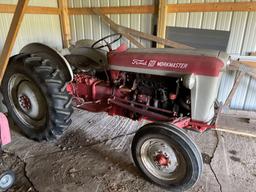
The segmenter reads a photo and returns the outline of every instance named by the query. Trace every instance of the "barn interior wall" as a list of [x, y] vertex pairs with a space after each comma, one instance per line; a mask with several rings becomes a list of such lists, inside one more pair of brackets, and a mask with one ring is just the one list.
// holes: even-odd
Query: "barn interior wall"
[[[256, 12], [199, 12], [197, 13], [169, 13], [167, 23], [168, 26], [184, 27], [206, 29], [230, 31], [230, 36], [227, 51], [230, 55], [244, 55], [249, 52], [256, 52]], [[237, 109], [256, 110], [256, 80], [247, 76], [245, 76], [240, 83], [239, 87], [231, 103], [231, 108]], [[233, 85], [236, 73], [234, 72], [225, 72], [222, 77], [222, 78], [218, 95], [218, 100], [224, 103]], [[168, 3], [172, 4], [181, 3], [194, 3], [217, 2], [250, 2], [250, 0], [183, 0], [168, 0]]]
[[[38, 14], [37, 15], [31, 14], [26, 14], [23, 21], [19, 32], [17, 38], [13, 51], [13, 55], [19, 53], [20, 49], [27, 44], [33, 42], [40, 42], [48, 45], [54, 48], [60, 49], [62, 48], [62, 44], [60, 24], [59, 17], [58, 15]], [[9, 28], [13, 15], [14, 14], [8, 13], [0, 13], [0, 54], [4, 44]], [[57, 7], [57, 0], [52, 0], [48, 1], [42, 0], [30, 0], [29, 5], [36, 6]], [[0, 0], [0, 4], [16, 4], [18, 0]]]

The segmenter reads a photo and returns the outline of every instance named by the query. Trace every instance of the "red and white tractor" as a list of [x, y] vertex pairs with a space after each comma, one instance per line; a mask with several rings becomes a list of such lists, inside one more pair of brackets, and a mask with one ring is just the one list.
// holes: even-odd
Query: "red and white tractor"
[[192, 49], [193, 50], [167, 48], [161, 49], [154, 48], [136, 49], [129, 49], [123, 44], [113, 51], [111, 45], [121, 39], [121, 34], [115, 34], [105, 37], [96, 42], [89, 40], [79, 41], [68, 50], [64, 56], [52, 49], [42, 44], [34, 43], [25, 46], [18, 55], [11, 57], [2, 84], [4, 100], [10, 115], [16, 123], [28, 137], [37, 140], [51, 139], [60, 134], [71, 123], [72, 105], [92, 112], [105, 111], [112, 115], [121, 115], [136, 120], [145, 119], [155, 122], [147, 124], [139, 129], [133, 139], [131, 148], [133, 160], [144, 176], [152, 182], [162, 187], [169, 189], [186, 190], [194, 185], [202, 173], [203, 163], [200, 151], [195, 144], [180, 128], [186, 128], [204, 131], [209, 128], [214, 128], [215, 120], [215, 105], [221, 74], [228, 62], [228, 54], [219, 51]]

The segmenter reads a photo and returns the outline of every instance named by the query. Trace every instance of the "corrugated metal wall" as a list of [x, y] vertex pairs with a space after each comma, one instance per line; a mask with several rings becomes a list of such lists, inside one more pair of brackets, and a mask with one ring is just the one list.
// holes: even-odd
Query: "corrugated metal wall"
[[[174, 13], [168, 14], [168, 26], [186, 27], [206, 29], [226, 30], [231, 32], [228, 46], [227, 51], [229, 54], [236, 55], [244, 54], [248, 52], [256, 51], [256, 12], [209, 12], [205, 13]], [[241, 109], [256, 110], [256, 81], [248, 76], [245, 76], [242, 80], [236, 94], [235, 94], [231, 103], [231, 108]], [[219, 101], [224, 102], [233, 84], [235, 76], [235, 72], [228, 72], [223, 75], [218, 96]], [[193, 3], [216, 2], [234, 2], [233, 0], [168, 0], [168, 3]], [[235, 2], [243, 1], [250, 1], [248, 0], [236, 0]]]
[[[195, 28], [223, 30], [231, 31], [230, 38], [227, 50], [229, 54], [243, 54], [252, 51], [256, 51], [256, 12], [208, 12], [206, 13], [172, 13], [168, 14], [168, 21], [167, 19], [168, 26], [186, 27]], [[71, 21], [72, 39], [75, 41], [86, 38], [93, 39], [98, 39], [110, 33], [110, 28], [100, 21], [100, 17], [87, 15], [85, 16], [77, 15], [70, 17]], [[247, 76], [243, 79], [231, 104], [231, 108], [256, 110], [256, 81]], [[153, 29], [153, 14], [120, 14], [118, 15], [110, 15], [111, 19], [122, 25], [148, 33], [152, 33]], [[112, 6], [143, 5], [152, 5], [155, 0], [77, 0], [69, 0], [69, 7], [89, 7]], [[235, 73], [230, 72], [223, 75], [218, 96], [219, 101], [225, 101], [234, 81]], [[234, 0], [168, 0], [168, 3], [172, 4], [179, 3], [195, 3], [218, 2], [234, 2]], [[140, 40], [145, 46], [150, 47], [150, 43], [144, 40]], [[247, 1], [245, 0], [236, 0], [236, 2], [241, 1]]]
[[[98, 16], [87, 15], [81, 16], [83, 15], [77, 15], [75, 16], [70, 16], [72, 36], [72, 40], [75, 41], [82, 39], [99, 39], [109, 34], [111, 30], [107, 25], [101, 22]], [[117, 23], [134, 29], [149, 33], [152, 33], [153, 27], [152, 22], [153, 14], [110, 14], [110, 18]], [[141, 5], [152, 5], [154, 0], [69, 0], [69, 7], [99, 7], [118, 6]], [[141, 40], [140, 41], [145, 47], [150, 47], [151, 43], [147, 41]], [[123, 40], [125, 41], [130, 44], [127, 40]]]
[[[25, 45], [32, 42], [41, 42], [51, 46], [51, 47], [60, 49], [62, 46], [61, 31], [59, 17], [58, 15], [47, 15], [41, 14], [36, 15], [26, 14], [22, 23], [20, 31], [18, 35], [16, 43], [14, 48], [13, 53], [14, 54], [18, 53], [21, 48]], [[13, 14], [1, 13], [0, 14], [0, 54], [3, 47], [9, 28], [12, 18]], [[31, 0], [29, 5], [34, 6], [40, 6], [57, 7], [57, 0]], [[0, 4], [16, 4], [18, 0], [0, 0]]]

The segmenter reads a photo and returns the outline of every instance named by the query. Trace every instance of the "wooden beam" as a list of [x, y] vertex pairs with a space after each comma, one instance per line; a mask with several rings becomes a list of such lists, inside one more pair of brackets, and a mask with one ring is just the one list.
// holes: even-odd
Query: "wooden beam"
[[13, 17], [12, 20], [10, 27], [5, 43], [3, 47], [2, 53], [0, 59], [0, 84], [2, 80], [6, 69], [8, 64], [9, 58], [11, 55], [12, 50], [14, 46], [16, 39], [18, 33], [24, 16], [26, 8], [29, 2], [29, 0], [19, 0]]
[[[202, 3], [180, 4], [168, 4], [167, 9], [168, 13], [187, 12], [212, 12], [235, 11], [256, 11], [256, 2], [223, 2], [221, 3]], [[155, 6], [151, 5], [146, 5], [144, 6], [131, 6], [109, 7], [100, 7], [101, 12], [104, 14], [154, 14], [158, 12], [158, 10]], [[35, 14], [60, 14], [60, 9], [52, 7], [28, 6], [26, 9], [26, 13]], [[94, 14], [91, 8], [69, 8], [69, 15], [89, 15]], [[0, 4], [0, 13], [14, 13], [16, 5], [4, 4]]]
[[[104, 14], [147, 14], [154, 13], [158, 12], [155, 10], [157, 10], [155, 6], [147, 5], [145, 6], [128, 6], [110, 7], [103, 7], [97, 8]], [[69, 14], [74, 15], [87, 15], [94, 14], [93, 9], [97, 7], [87, 8], [83, 7], [85, 8], [69, 8]]]
[[241, 71], [241, 70], [245, 72], [246, 74], [251, 76], [252, 78], [256, 79], [256, 66], [254, 66], [246, 65], [249, 63], [243, 63], [242, 61], [242, 63], [239, 61], [234, 61], [229, 65], [227, 66], [227, 70], [232, 71]]
[[[33, 6], [28, 6], [27, 8], [26, 6], [25, 13], [32, 14], [60, 14], [60, 12], [59, 8], [49, 7]], [[15, 11], [16, 5], [2, 4], [0, 4], [0, 13], [14, 13]]]
[[251, 137], [256, 138], [256, 134], [246, 133], [247, 132], [237, 131], [231, 130], [227, 128], [215, 128], [215, 130], [228, 133], [238, 135], [247, 137]]
[[58, 5], [61, 11], [60, 18], [61, 27], [62, 33], [63, 46], [64, 48], [68, 48], [70, 44], [71, 36], [70, 24], [69, 20], [68, 9], [68, 1], [66, 0], [58, 0]]
[[[161, 38], [166, 38], [166, 32], [167, 16], [168, 15], [167, 8], [168, 8], [167, 4], [167, 0], [159, 0], [158, 18], [157, 27], [157, 36]], [[164, 48], [164, 46], [165, 45], [157, 43], [157, 48]]]
[[235, 3], [229, 2], [224, 2], [222, 3], [201, 3], [181, 4], [169, 4], [168, 7], [168, 11], [169, 13], [186, 12], [214, 12], [233, 11], [256, 11], [256, 2], [233, 2]]
[[256, 68], [256, 62], [254, 61], [239, 61], [240, 63], [251, 67]]
[[224, 116], [229, 116], [239, 118], [255, 119], [256, 119], [256, 111], [252, 111], [238, 110], [230, 109], [228, 110], [224, 112], [222, 112], [226, 115]]
[[[202, 3], [180, 4], [168, 4], [167, 7], [167, 11], [168, 13], [189, 12], [213, 12], [234, 11], [256, 11], [256, 2], [224, 2], [220, 3]], [[158, 12], [158, 10], [155, 6], [151, 5], [146, 5], [144, 6], [131, 6], [109, 7], [99, 7], [100, 11], [104, 14], [154, 14]], [[69, 8], [69, 14], [74, 15], [88, 15], [93, 14], [93, 11], [92, 11], [94, 7], [90, 8]]]

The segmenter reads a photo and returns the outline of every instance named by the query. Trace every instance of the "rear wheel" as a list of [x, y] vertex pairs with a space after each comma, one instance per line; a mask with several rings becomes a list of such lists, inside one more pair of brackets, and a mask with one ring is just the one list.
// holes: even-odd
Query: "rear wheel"
[[164, 124], [152, 123], [153, 124], [148, 124], [139, 129], [139, 130], [134, 137], [132, 143], [132, 155], [135, 163], [140, 170], [147, 179], [156, 184], [164, 188], [171, 190], [185, 190], [191, 188], [196, 182], [199, 178], [201, 174], [203, 165], [202, 157], [200, 152], [194, 143], [184, 132], [173, 126], [168, 125]]
[[60, 135], [66, 127], [70, 125], [71, 121], [70, 117], [72, 113], [71, 98], [66, 91], [65, 86], [65, 81], [63, 75], [54, 63], [47, 59], [43, 59], [40, 57], [28, 55], [18, 55], [12, 58], [11, 58], [2, 83], [2, 88], [4, 100], [9, 113], [12, 118], [25, 135], [32, 139], [40, 141], [55, 138], [56, 135]]

